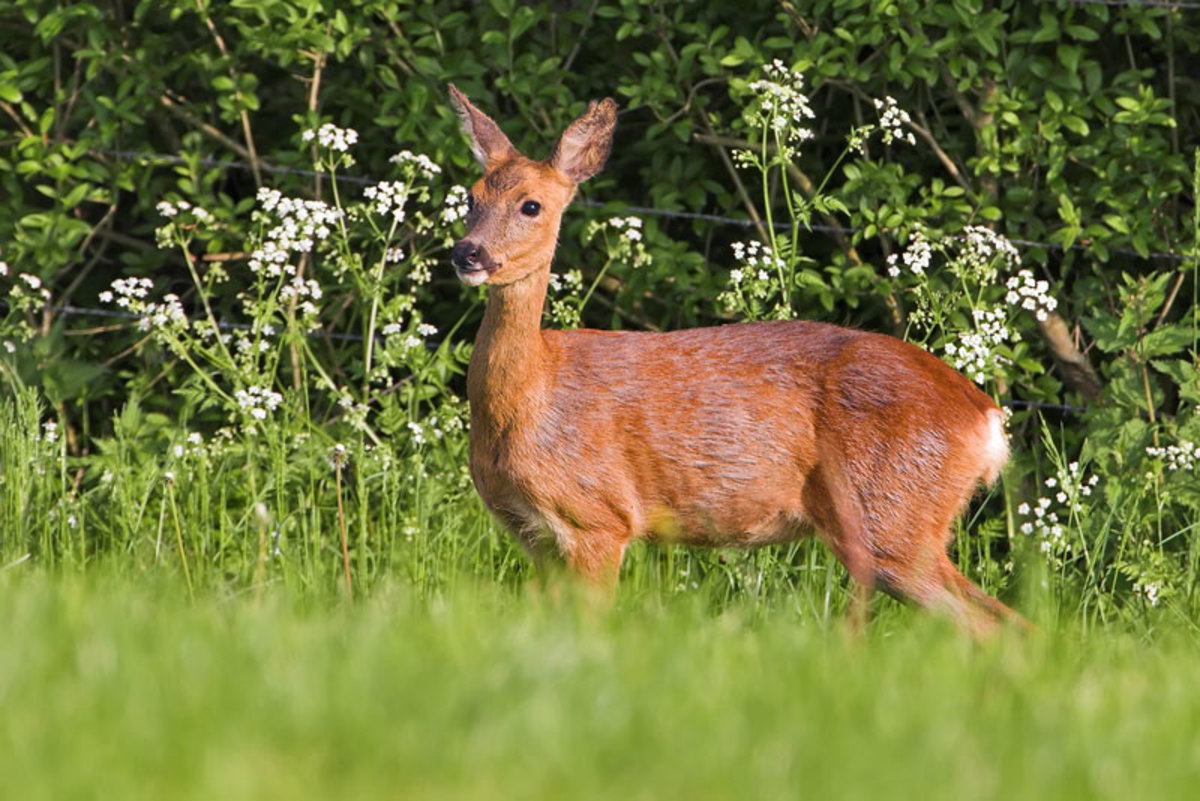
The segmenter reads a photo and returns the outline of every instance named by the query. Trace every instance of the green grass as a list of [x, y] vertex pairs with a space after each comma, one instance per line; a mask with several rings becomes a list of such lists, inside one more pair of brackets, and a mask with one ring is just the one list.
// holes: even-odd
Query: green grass
[[522, 591], [464, 582], [448, 594], [422, 598], [400, 585], [385, 586], [354, 605], [281, 591], [227, 597], [206, 593], [189, 601], [181, 584], [96, 571], [83, 578], [12, 569], [0, 579], [0, 711], [0, 774], [8, 798], [767, 798], [1178, 798], [1193, 793], [1200, 766], [1197, 642], [1182, 632], [1044, 631], [1028, 638], [1004, 636], [978, 647], [929, 617], [888, 607], [861, 640], [790, 609], [732, 604], [717, 612], [690, 594], [672, 602], [625, 595], [611, 612], [569, 602], [549, 603]]

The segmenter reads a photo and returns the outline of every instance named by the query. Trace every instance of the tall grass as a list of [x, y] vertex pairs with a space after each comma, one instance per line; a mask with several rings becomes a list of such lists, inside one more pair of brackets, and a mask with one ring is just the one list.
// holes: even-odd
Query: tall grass
[[[173, 576], [189, 593], [259, 595], [273, 587], [323, 596], [370, 596], [380, 584], [401, 584], [421, 598], [438, 597], [466, 580], [516, 589], [539, 583], [525, 554], [484, 509], [465, 473], [465, 442], [448, 438], [413, 456], [380, 448], [347, 450], [343, 463], [334, 464], [325, 445], [267, 426], [257, 440], [191, 446], [169, 425], [147, 445], [145, 415], [131, 405], [114, 422], [114, 437], [98, 441], [98, 455], [73, 458], [58, 433], [47, 430], [37, 393], [14, 383], [12, 396], [0, 400], [0, 561], [18, 573], [38, 566], [66, 573], [88, 572], [95, 564], [118, 565], [127, 576]], [[622, 568], [620, 597], [641, 600], [694, 596], [714, 610], [747, 604], [765, 609], [788, 609], [827, 628], [841, 616], [851, 598], [846, 572], [819, 541], [813, 539], [750, 551], [693, 549], [634, 544]], [[964, 517], [952, 555], [978, 581], [1042, 622], [1100, 623], [1168, 618], [1197, 621], [1194, 593], [1185, 590], [1162, 598], [1158, 609], [1139, 593], [1121, 595], [1110, 572], [1080, 570], [1039, 550], [1031, 538], [1010, 539], [984, 521], [982, 504]], [[1144, 551], [1143, 534], [1113, 513], [1072, 521], [1099, 561], [1103, 550]], [[875, 614], [894, 613], [898, 605], [881, 595], [874, 602]], [[1196, 578], [1184, 574], [1174, 580], [1182, 587], [1193, 587]], [[996, 559], [994, 541], [1008, 544]]]

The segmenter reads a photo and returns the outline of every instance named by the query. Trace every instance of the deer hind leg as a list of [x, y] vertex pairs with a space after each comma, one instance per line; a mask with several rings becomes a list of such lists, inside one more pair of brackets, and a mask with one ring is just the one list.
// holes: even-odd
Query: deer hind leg
[[889, 593], [935, 612], [946, 615], [962, 629], [978, 639], [987, 636], [1006, 623], [1028, 626], [1020, 615], [976, 586], [954, 566], [945, 552], [939, 548], [895, 558], [880, 559], [880, 573], [881, 583]]

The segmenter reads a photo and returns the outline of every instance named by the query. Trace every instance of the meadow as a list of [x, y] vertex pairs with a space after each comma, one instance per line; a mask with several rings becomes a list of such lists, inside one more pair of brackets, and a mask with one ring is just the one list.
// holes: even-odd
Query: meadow
[[23, 798], [389, 797], [418, 798], [898, 797], [987, 799], [1012, 797], [1097, 798], [1189, 797], [1200, 762], [1194, 727], [1200, 707], [1192, 675], [1197, 656], [1195, 631], [1166, 621], [1152, 629], [1083, 631], [1070, 625], [974, 645], [930, 618], [894, 608], [878, 616], [865, 637], [850, 637], [836, 623], [826, 626], [784, 604], [767, 611], [741, 602], [715, 610], [692, 596], [670, 599], [638, 593], [606, 611], [470, 581], [428, 600], [393, 582], [356, 604], [275, 590], [253, 597], [207, 594], [191, 600], [177, 581], [138, 580], [106, 569], [87, 577], [6, 575], [0, 593], [7, 644], [0, 661], [4, 716], [0, 725], [6, 794]]

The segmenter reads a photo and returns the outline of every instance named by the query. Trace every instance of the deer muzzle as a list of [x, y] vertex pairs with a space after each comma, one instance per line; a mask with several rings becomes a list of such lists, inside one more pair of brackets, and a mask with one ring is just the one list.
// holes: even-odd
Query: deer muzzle
[[495, 269], [496, 265], [485, 249], [481, 246], [469, 240], [462, 240], [455, 244], [451, 251], [451, 262], [460, 280], [469, 285], [474, 286], [483, 283]]

